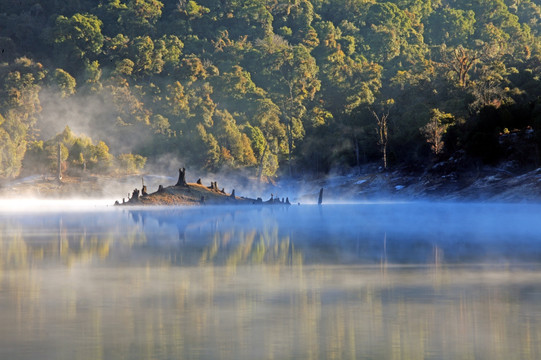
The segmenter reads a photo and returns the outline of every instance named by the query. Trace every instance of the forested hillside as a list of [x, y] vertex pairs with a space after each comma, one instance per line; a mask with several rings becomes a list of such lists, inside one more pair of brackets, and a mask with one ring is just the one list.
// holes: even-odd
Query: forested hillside
[[460, 152], [480, 161], [495, 163], [507, 155], [499, 134], [530, 134], [519, 138], [536, 145], [518, 158], [526, 166], [539, 163], [537, 147], [541, 142], [541, 6], [538, 0], [196, 0], [70, 0], [0, 0], [0, 178], [13, 178], [22, 173], [41, 173], [54, 166], [56, 146], [60, 141], [65, 168], [106, 173], [123, 165], [128, 172], [164, 158], [207, 171], [242, 168], [254, 176], [298, 175], [304, 173], [324, 173], [333, 168], [354, 167], [375, 160], [388, 167], [409, 164], [425, 166]]

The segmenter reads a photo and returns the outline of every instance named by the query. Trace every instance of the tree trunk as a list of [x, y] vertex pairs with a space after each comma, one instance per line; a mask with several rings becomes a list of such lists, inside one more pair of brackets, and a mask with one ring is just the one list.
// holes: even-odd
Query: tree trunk
[[383, 160], [384, 170], [388, 169], [387, 168], [387, 148], [386, 150], [387, 145], [386, 142], [383, 146], [382, 153], [383, 151]]
[[264, 163], [265, 156], [268, 148], [268, 143], [265, 147], [262, 155], [259, 162], [259, 167], [257, 177], [259, 182], [261, 182], [262, 175]]
[[289, 120], [288, 125], [288, 164], [289, 176], [292, 177], [291, 155], [292, 149], [292, 145], [293, 141], [292, 136], [292, 125], [291, 120]]
[[61, 155], [61, 143], [59, 142], [57, 146], [57, 181], [61, 181], [62, 179], [62, 171], [61, 164], [62, 166]]
[[356, 159], [356, 165], [359, 171], [359, 175], [361, 173], [361, 169], [360, 154], [360, 148], [359, 143], [355, 135], [354, 138], [355, 155]]
[[388, 111], [380, 116], [374, 111], [372, 109], [372, 113], [375, 118], [377, 122], [377, 126], [376, 130], [378, 131], [378, 144], [380, 145], [381, 149], [383, 165], [384, 170], [387, 170], [387, 154], [388, 132], [388, 121], [389, 111]]

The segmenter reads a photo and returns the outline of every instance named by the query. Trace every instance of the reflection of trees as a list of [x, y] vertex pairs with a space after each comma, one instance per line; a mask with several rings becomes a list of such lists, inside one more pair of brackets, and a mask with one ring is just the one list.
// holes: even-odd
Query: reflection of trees
[[75, 263], [88, 263], [94, 261], [101, 261], [109, 258], [113, 247], [130, 248], [137, 244], [145, 243], [146, 239], [143, 232], [124, 222], [100, 224], [100, 220], [87, 214], [77, 215], [35, 215], [24, 214], [0, 221], [0, 267], [13, 269], [24, 268], [41, 263], [51, 263], [60, 262], [67, 265]]
[[474, 263], [485, 260], [487, 251], [495, 255], [520, 259], [537, 259], [539, 251], [527, 251], [520, 247], [509, 248], [507, 238], [500, 238], [489, 244], [474, 237], [472, 241], [463, 241], [464, 236], [455, 228], [447, 229], [442, 225], [439, 229], [432, 223], [442, 223], [431, 219], [437, 215], [429, 215], [427, 221], [409, 224], [406, 219], [412, 217], [406, 208], [373, 207], [343, 208], [324, 207], [318, 211], [309, 207], [284, 209], [259, 208], [247, 206], [223, 208], [203, 207], [191, 209], [130, 210], [131, 217], [145, 234], [147, 241], [144, 247], [133, 248], [138, 255], [148, 257], [152, 254], [154, 260], [181, 266], [215, 265], [294, 264], [299, 262], [301, 253], [303, 265], [314, 264], [433, 264]]
[[90, 271], [71, 270], [67, 272], [44, 268], [34, 272], [22, 272], [2, 283], [2, 319], [11, 329], [0, 341], [0, 355], [7, 349], [25, 346], [25, 352], [45, 358], [107, 359], [120, 357], [128, 359], [218, 359], [263, 359], [278, 358], [326, 359], [365, 358], [374, 359], [477, 358], [487, 359], [540, 358], [541, 321], [537, 315], [539, 284], [535, 273], [512, 270], [479, 273], [478, 269], [443, 268], [449, 281], [437, 287], [430, 285], [431, 274], [421, 269], [390, 269], [385, 279], [377, 268], [319, 266], [297, 267], [253, 266], [237, 267], [234, 275], [217, 267], [131, 268], [95, 268]]
[[[113, 213], [98, 217], [89, 216], [86, 223], [73, 216], [30, 219], [13, 217], [0, 223], [0, 324], [0, 358], [25, 358], [9, 349], [24, 349], [29, 358], [81, 359], [205, 359], [214, 358], [263, 359], [278, 358], [327, 359], [362, 358], [378, 359], [467, 358], [507, 359], [514, 358], [541, 358], [541, 320], [539, 316], [539, 276], [536, 268], [488, 270], [481, 268], [454, 267], [447, 260], [454, 254], [451, 246], [432, 237], [410, 239], [382, 226], [367, 223], [352, 230], [339, 228], [337, 235], [327, 228], [319, 216], [295, 227], [279, 218], [283, 213], [262, 212], [256, 217], [248, 216], [243, 209], [211, 213], [203, 209], [175, 212]], [[420, 263], [435, 265], [430, 267], [398, 266], [393, 260], [407, 261], [407, 253], [416, 253]], [[205, 266], [156, 266], [153, 256], [173, 264]], [[74, 264], [84, 262], [88, 266], [54, 267], [50, 263]], [[124, 255], [137, 266], [114, 263]], [[350, 252], [355, 261], [346, 262], [337, 255]], [[371, 257], [375, 257], [374, 266], [356, 265]], [[101, 267], [101, 258], [113, 262], [114, 267]], [[378, 264], [392, 264], [382, 274]]]
[[[302, 254], [296, 250], [289, 237], [286, 236], [280, 237], [277, 230], [269, 232], [254, 230], [244, 232], [244, 231], [224, 233], [216, 233], [211, 244], [204, 249], [200, 261], [201, 264], [224, 263], [228, 266], [269, 264], [284, 265], [298, 265], [302, 264]], [[230, 237], [238, 240], [232, 245], [228, 245]]]
[[302, 254], [295, 246], [289, 235], [282, 229], [274, 217], [263, 214], [255, 219], [251, 217], [254, 212], [253, 208], [247, 212], [243, 209], [223, 210], [213, 212], [200, 209], [161, 211], [132, 211], [132, 217], [142, 224], [144, 231], [148, 233], [159, 233], [159, 229], [150, 224], [152, 219], [163, 228], [167, 225], [178, 230], [178, 242], [174, 244], [168, 244], [163, 240], [163, 236], [152, 236], [148, 234], [149, 243], [157, 247], [163, 247], [169, 257], [173, 251], [179, 254], [176, 258], [183, 258], [183, 265], [224, 265], [228, 266], [269, 264], [282, 265], [297, 265], [302, 263]]

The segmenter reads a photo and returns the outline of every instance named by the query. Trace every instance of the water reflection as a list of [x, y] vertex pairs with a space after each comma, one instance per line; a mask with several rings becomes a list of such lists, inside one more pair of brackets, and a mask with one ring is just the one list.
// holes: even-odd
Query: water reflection
[[541, 357], [541, 245], [539, 238], [541, 227], [535, 220], [541, 206], [517, 206], [422, 204], [376, 204], [344, 207], [236, 208], [106, 209], [102, 212], [0, 213], [0, 359], [215, 359], [342, 359], [346, 358], [397, 359], [511, 359], [536, 359]]

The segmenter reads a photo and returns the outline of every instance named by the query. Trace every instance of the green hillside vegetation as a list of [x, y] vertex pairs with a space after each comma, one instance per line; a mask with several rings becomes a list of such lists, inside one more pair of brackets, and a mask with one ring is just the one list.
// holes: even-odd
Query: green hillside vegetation
[[[164, 156], [174, 156], [192, 168], [210, 171], [241, 168], [259, 177], [326, 173], [335, 168], [351, 168], [380, 160], [383, 167], [410, 165], [425, 167], [460, 151], [481, 162], [496, 163], [509, 155], [499, 141], [501, 132], [529, 129], [535, 149], [541, 145], [541, 5], [531, 0], [311, 0], [172, 0], [88, 0], [66, 1], [0, 0], [0, 178], [8, 179], [27, 173], [39, 173], [51, 166], [54, 144], [61, 142], [65, 171], [132, 172]], [[52, 102], [69, 108], [73, 104], [94, 104], [89, 135], [98, 142], [71, 133], [69, 119], [61, 119], [60, 129], [69, 127], [54, 138], [44, 138], [47, 121], [46, 107]], [[521, 166], [537, 166], [540, 159], [538, 150], [520, 153]]]

